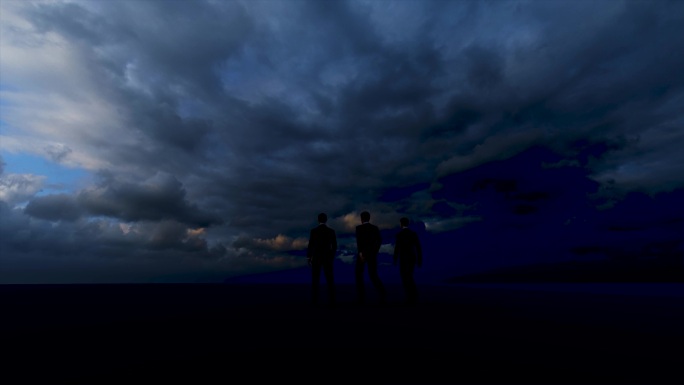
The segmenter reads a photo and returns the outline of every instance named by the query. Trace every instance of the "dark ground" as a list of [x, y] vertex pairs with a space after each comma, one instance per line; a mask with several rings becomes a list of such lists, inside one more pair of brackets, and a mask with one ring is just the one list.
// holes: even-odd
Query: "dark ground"
[[309, 307], [309, 285], [146, 284], [142, 285], [0, 285], [3, 359], [0, 384], [184, 383], [189, 384], [211, 383], [422, 384], [684, 384], [684, 297], [669, 297], [526, 291], [456, 286], [422, 286], [422, 302], [414, 307], [402, 306], [400, 287], [392, 287], [389, 305], [377, 307], [372, 300], [364, 307], [355, 306], [352, 285], [340, 286], [339, 307]]

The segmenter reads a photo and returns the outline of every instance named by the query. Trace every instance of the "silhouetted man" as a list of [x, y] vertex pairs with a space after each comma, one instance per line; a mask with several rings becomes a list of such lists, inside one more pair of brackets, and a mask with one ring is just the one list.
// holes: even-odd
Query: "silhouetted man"
[[394, 254], [394, 266], [399, 262], [400, 275], [405, 294], [405, 301], [409, 304], [416, 304], [418, 297], [417, 286], [414, 277], [414, 270], [416, 266], [421, 268], [422, 262], [422, 250], [420, 241], [417, 233], [409, 228], [409, 219], [403, 216], [400, 220], [401, 229], [396, 235]]
[[381, 303], [385, 303], [386, 299], [386, 292], [378, 274], [378, 263], [377, 258], [382, 241], [380, 231], [378, 227], [370, 223], [370, 213], [364, 210], [360, 215], [362, 224], [357, 226], [355, 233], [358, 253], [355, 266], [355, 278], [359, 303], [363, 304], [365, 300], [364, 269], [367, 264], [369, 278], [377, 291]]
[[337, 243], [335, 231], [326, 225], [327, 217], [325, 213], [318, 214], [318, 227], [311, 229], [307, 251], [308, 264], [312, 267], [312, 304], [317, 306], [320, 295], [320, 277], [322, 268], [326, 280], [328, 291], [329, 304], [334, 306], [336, 301], [333, 270], [334, 260], [337, 249]]

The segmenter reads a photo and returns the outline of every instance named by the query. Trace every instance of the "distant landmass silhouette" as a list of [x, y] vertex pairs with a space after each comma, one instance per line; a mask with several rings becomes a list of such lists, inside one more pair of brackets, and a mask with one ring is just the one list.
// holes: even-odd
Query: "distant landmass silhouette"
[[684, 267], [680, 264], [664, 264], [653, 261], [575, 261], [527, 265], [493, 269], [485, 272], [462, 275], [447, 279], [445, 283], [598, 283], [603, 282], [607, 283], [630, 282], [684, 282]]

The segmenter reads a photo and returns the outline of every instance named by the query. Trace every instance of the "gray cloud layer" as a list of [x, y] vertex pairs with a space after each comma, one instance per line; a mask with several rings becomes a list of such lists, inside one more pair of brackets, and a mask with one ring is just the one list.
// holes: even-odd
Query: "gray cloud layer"
[[[69, 194], [38, 195], [36, 175], [0, 175], [0, 191], [7, 219], [17, 225], [2, 246], [16, 255], [40, 247], [43, 238], [22, 238], [22, 230], [37, 234], [51, 221], [66, 235], [52, 252], [90, 253], [85, 245], [104, 242], [119, 250], [151, 250], [157, 247], [221, 258], [261, 258], [288, 266], [299, 263], [282, 255], [285, 249], [297, 250], [319, 211], [327, 211], [342, 233], [350, 232], [349, 215], [368, 208], [392, 226], [400, 213], [426, 219], [434, 217], [430, 193], [416, 194], [401, 208], [380, 202], [386, 189], [423, 183], [438, 189], [437, 178], [510, 157], [532, 146], [547, 146], [574, 160], [577, 140], [609, 144], [611, 149], [588, 165], [592, 177], [618, 196], [626, 191], [670, 191], [684, 187], [684, 129], [684, 4], [680, 2], [448, 1], [390, 2], [246, 1], [148, 1], [2, 2], [2, 87], [3, 150], [35, 154], [68, 167], [83, 168], [99, 176], [96, 183]], [[480, 221], [465, 214], [433, 225], [442, 232]]]

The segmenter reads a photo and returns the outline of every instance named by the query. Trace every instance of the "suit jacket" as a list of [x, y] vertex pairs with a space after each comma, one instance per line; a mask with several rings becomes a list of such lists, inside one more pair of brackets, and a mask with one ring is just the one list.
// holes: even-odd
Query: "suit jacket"
[[422, 250], [419, 238], [416, 232], [408, 228], [404, 228], [396, 234], [396, 238], [394, 252], [394, 261], [400, 260], [411, 263], [414, 261], [420, 266], [422, 263]]
[[356, 239], [358, 252], [363, 253], [364, 257], [369, 256], [373, 256], [378, 254], [382, 243], [381, 233], [378, 227], [369, 223], [364, 223], [364, 224], [356, 226]]
[[322, 224], [312, 229], [311, 228], [307, 252], [307, 257], [313, 259], [321, 258], [324, 260], [327, 258], [333, 260], [337, 250], [337, 243], [335, 231], [324, 224]]

